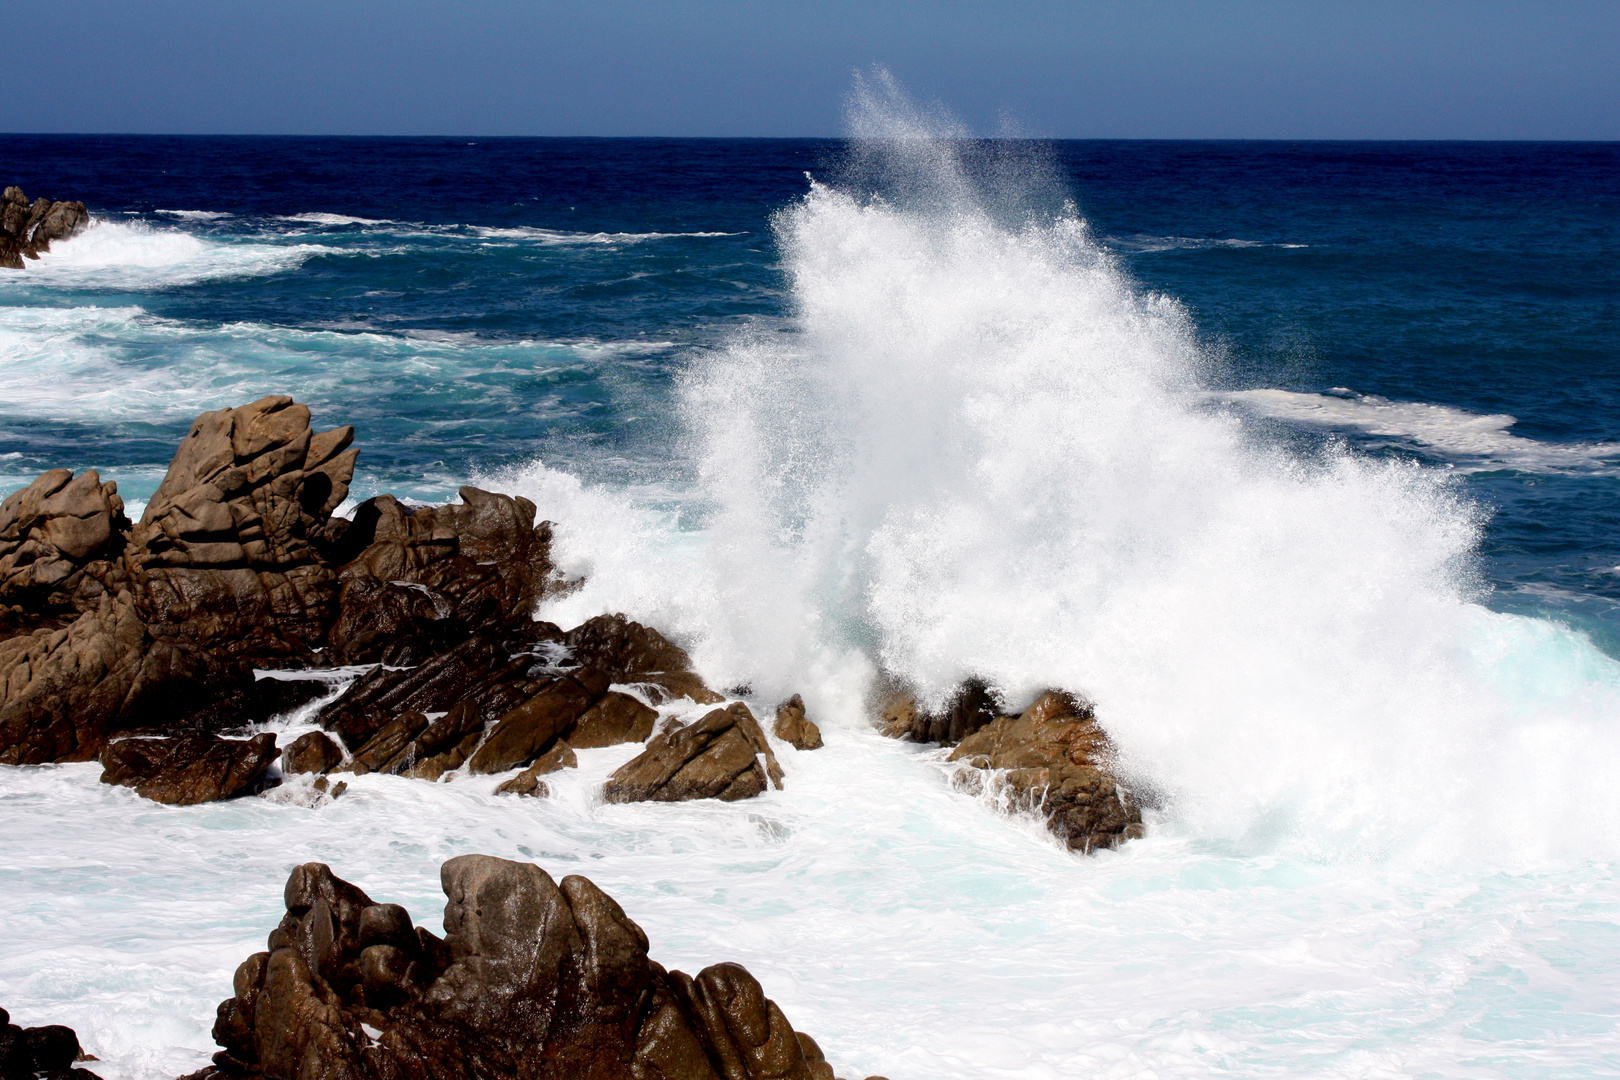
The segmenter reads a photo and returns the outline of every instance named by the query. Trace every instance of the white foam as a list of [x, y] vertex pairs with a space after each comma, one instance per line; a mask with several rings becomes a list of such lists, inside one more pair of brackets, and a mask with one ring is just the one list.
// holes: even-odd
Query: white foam
[[264, 276], [294, 269], [312, 256], [332, 251], [321, 245], [271, 245], [204, 239], [176, 229], [155, 228], [145, 223], [97, 220], [80, 235], [53, 243], [50, 251], [28, 265], [25, 272], [0, 278], [0, 296], [6, 287], [141, 290], [236, 278]]
[[704, 231], [682, 232], [577, 232], [531, 227], [472, 227], [472, 234], [480, 238], [530, 240], [549, 245], [610, 245], [633, 244], [672, 238], [705, 238], [746, 235], [742, 233]]
[[278, 220], [302, 222], [328, 226], [357, 225], [390, 225], [403, 223], [392, 219], [373, 219], [349, 215], [319, 212], [309, 212], [294, 215], [278, 216]]
[[1613, 474], [1620, 461], [1620, 443], [1546, 443], [1510, 433], [1517, 419], [1507, 414], [1478, 414], [1445, 405], [1400, 401], [1342, 391], [1331, 394], [1300, 393], [1271, 388], [1211, 394], [1212, 399], [1236, 405], [1247, 411], [1291, 423], [1390, 438], [1453, 460], [1464, 471], [1511, 469], [1530, 472], [1578, 472], [1586, 474]]
[[1205, 238], [1135, 234], [1123, 237], [1107, 237], [1104, 242], [1113, 249], [1134, 253], [1149, 253], [1173, 250], [1203, 250], [1225, 248], [1239, 249], [1254, 248], [1298, 249], [1308, 247], [1304, 244], [1247, 240], [1232, 238]]
[[160, 209], [153, 212], [186, 220], [211, 221], [229, 218], [233, 216], [229, 212], [197, 210], [182, 210]]

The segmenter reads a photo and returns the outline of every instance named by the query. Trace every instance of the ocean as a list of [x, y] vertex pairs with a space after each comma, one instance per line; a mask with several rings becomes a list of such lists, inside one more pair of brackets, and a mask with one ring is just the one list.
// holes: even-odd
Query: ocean
[[[99, 222], [22, 272], [0, 272], [0, 486], [13, 491], [48, 467], [98, 468], [139, 514], [195, 414], [281, 392], [309, 405], [320, 428], [353, 423], [361, 451], [354, 492], [442, 502], [467, 483], [529, 496], [556, 525], [558, 560], [585, 585], [540, 613], [563, 626], [619, 610], [677, 637], [710, 680], [764, 708], [797, 691], [827, 735], [823, 751], [779, 747], [788, 786], [742, 804], [602, 805], [595, 789], [632, 748], [588, 750], [547, 801], [495, 797], [496, 777], [439, 784], [369, 775], [322, 809], [271, 798], [172, 809], [98, 783], [97, 764], [0, 769], [0, 1000], [17, 1023], [73, 1025], [105, 1078], [172, 1077], [202, 1066], [233, 969], [275, 924], [288, 868], [313, 859], [436, 927], [439, 862], [475, 850], [592, 877], [643, 926], [666, 967], [742, 961], [843, 1075], [905, 1078], [1600, 1077], [1620, 1072], [1620, 144], [1555, 143], [970, 142], [881, 102], [856, 112], [855, 141], [0, 136], [3, 182], [88, 204]], [[1017, 704], [1054, 685], [1092, 698], [1148, 811], [1148, 837], [1089, 857], [1066, 852], [1039, 824], [953, 790], [939, 750], [885, 740], [870, 729], [869, 689], [886, 670], [939, 699], [966, 675], [986, 677]]]

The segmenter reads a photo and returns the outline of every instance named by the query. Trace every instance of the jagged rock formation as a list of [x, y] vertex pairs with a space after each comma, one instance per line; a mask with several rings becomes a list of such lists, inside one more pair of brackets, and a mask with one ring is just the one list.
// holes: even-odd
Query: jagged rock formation
[[983, 680], [971, 678], [965, 680], [944, 707], [936, 712], [920, 708], [915, 698], [903, 692], [891, 692], [883, 704], [880, 726], [885, 735], [917, 742], [953, 745], [992, 722], [1004, 707], [998, 693]]
[[83, 202], [74, 201], [57, 202], [41, 197], [30, 202], [19, 187], [8, 185], [0, 195], [0, 268], [21, 269], [25, 267], [24, 259], [36, 259], [50, 248], [52, 241], [72, 237], [88, 225], [90, 217]]
[[1066, 694], [1048, 691], [1018, 717], [1000, 717], [960, 742], [948, 759], [973, 767], [956, 774], [957, 785], [975, 794], [996, 781], [1013, 809], [1045, 814], [1049, 829], [1072, 849], [1083, 851], [1111, 847], [1144, 834], [1139, 806], [1108, 771], [1112, 748], [1090, 709]]
[[756, 719], [743, 703], [735, 703], [725, 708], [714, 710], [695, 723], [660, 734], [649, 742], [647, 750], [614, 772], [604, 787], [604, 797], [608, 802], [671, 801], [712, 798], [730, 801], [753, 797], [764, 792], [768, 786], [782, 787], [783, 773]]
[[773, 734], [801, 750], [821, 749], [823, 742], [819, 727], [807, 718], [804, 704], [800, 695], [796, 694], [778, 707], [773, 726]]
[[236, 971], [233, 996], [221, 1003], [213, 1035], [223, 1049], [209, 1066], [186, 1080], [458, 1080], [496, 1076], [530, 1080], [834, 1080], [814, 1039], [795, 1031], [751, 974], [736, 964], [715, 964], [693, 977], [665, 969], [648, 957], [648, 938], [615, 901], [582, 876], [553, 880], [541, 867], [480, 855], [451, 858], [440, 870], [446, 902], [443, 939], [413, 925], [404, 908], [374, 901], [315, 862], [295, 868], [285, 890], [287, 914], [269, 937], [268, 951], [252, 955]]
[[45, 1077], [49, 1080], [98, 1080], [95, 1073], [74, 1066], [77, 1061], [96, 1060], [84, 1052], [73, 1029], [62, 1025], [49, 1025], [27, 1028], [12, 1024], [6, 1010], [0, 1008], [0, 1075], [7, 1080], [32, 1080], [36, 1077]]
[[[284, 758], [287, 772], [383, 772], [435, 780], [451, 769], [496, 773], [531, 765], [565, 741], [584, 749], [649, 738], [657, 713], [611, 684], [633, 684], [655, 700], [721, 701], [691, 669], [688, 655], [654, 630], [617, 615], [601, 615], [568, 632], [531, 618], [537, 604], [559, 581], [550, 560], [551, 527], [528, 501], [464, 486], [459, 504], [415, 508], [386, 495], [367, 500], [349, 520], [331, 516], [347, 495], [356, 459], [351, 427], [315, 432], [308, 409], [281, 395], [205, 414], [193, 424], [139, 523], [130, 523], [114, 485], [89, 472], [50, 471], [0, 504], [0, 667], [0, 764], [103, 758], [107, 779], [164, 801], [187, 802], [256, 790], [275, 755], [273, 745], [248, 753], [219, 734], [268, 719], [324, 693], [326, 683], [253, 677], [255, 669], [377, 663], [317, 718], [342, 743], [301, 738]], [[518, 786], [539, 793], [538, 772]]]

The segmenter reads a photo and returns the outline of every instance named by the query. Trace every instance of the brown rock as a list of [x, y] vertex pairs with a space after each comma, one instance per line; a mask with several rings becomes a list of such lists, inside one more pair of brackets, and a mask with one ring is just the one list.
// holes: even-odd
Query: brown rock
[[564, 640], [577, 662], [606, 672], [614, 683], [636, 683], [658, 688], [670, 698], [685, 697], [702, 704], [718, 704], [726, 699], [709, 689], [690, 667], [690, 659], [684, 650], [666, 640], [658, 631], [627, 619], [621, 614], [596, 616], [567, 633]]
[[102, 483], [94, 469], [75, 476], [67, 469], [49, 470], [0, 504], [0, 604], [20, 605], [40, 613], [82, 611], [128, 577], [116, 563], [131, 527], [114, 483]]
[[48, 1025], [26, 1028], [11, 1024], [6, 1010], [0, 1008], [0, 1068], [6, 1078], [44, 1076], [52, 1080], [97, 1080], [95, 1074], [75, 1067], [75, 1062], [96, 1059], [84, 1052], [73, 1029], [62, 1025]]
[[173, 737], [126, 738], [109, 743], [102, 751], [102, 782], [132, 787], [144, 797], [172, 805], [187, 805], [227, 798], [253, 790], [277, 755], [275, 736], [266, 733], [244, 740], [189, 734]]
[[618, 692], [609, 692], [588, 709], [578, 720], [567, 740], [576, 748], [595, 748], [630, 742], [644, 742], [651, 736], [658, 713], [630, 695]]
[[496, 789], [498, 794], [512, 794], [546, 798], [550, 793], [549, 786], [540, 777], [564, 768], [578, 768], [578, 757], [568, 743], [559, 741], [546, 753], [537, 759], [519, 775], [503, 783]]
[[589, 669], [579, 669], [575, 675], [554, 677], [548, 680], [525, 701], [509, 711], [499, 719], [483, 743], [469, 759], [467, 767], [472, 773], [496, 773], [527, 763], [543, 752], [608, 690], [606, 677]]
[[743, 703], [736, 703], [713, 711], [692, 725], [656, 736], [649, 742], [647, 750], [614, 772], [603, 789], [608, 802], [671, 801], [710, 798], [732, 801], [760, 795], [770, 785], [782, 787], [782, 772], [756, 720]]
[[807, 719], [802, 698], [797, 694], [778, 707], [773, 728], [773, 734], [801, 750], [811, 750], [820, 748], [824, 745], [818, 726]]
[[467, 1080], [506, 1075], [524, 1080], [822, 1080], [830, 1074], [813, 1039], [794, 1031], [748, 971], [731, 963], [707, 968], [694, 979], [650, 961], [646, 936], [617, 903], [581, 876], [555, 881], [537, 866], [472, 854], [445, 862], [440, 875], [447, 898], [443, 941], [411, 925], [403, 908], [376, 903], [317, 863], [299, 867], [288, 884], [286, 916], [270, 938], [270, 950], [250, 957], [237, 971], [233, 996], [221, 1004], [213, 1035], [224, 1049], [199, 1077], [261, 1077], [267, 1080]]
[[[1050, 830], [1075, 850], [1110, 848], [1143, 834], [1139, 806], [1108, 772], [1112, 748], [1089, 708], [1060, 692], [1045, 693], [1019, 717], [1002, 717], [962, 741], [949, 757], [980, 770], [1005, 770], [1002, 779], [1014, 808], [1045, 813]], [[971, 791], [983, 788], [984, 776], [966, 772], [958, 782]]]
[[919, 742], [953, 745], [982, 728], [996, 718], [1002, 707], [1000, 695], [983, 680], [971, 678], [964, 681], [942, 709], [933, 712], [920, 707], [913, 696], [898, 690], [889, 693], [882, 705], [879, 727], [886, 736]]
[[293, 741], [282, 753], [282, 768], [285, 773], [326, 773], [342, 763], [344, 753], [330, 737], [320, 732], [308, 732]]

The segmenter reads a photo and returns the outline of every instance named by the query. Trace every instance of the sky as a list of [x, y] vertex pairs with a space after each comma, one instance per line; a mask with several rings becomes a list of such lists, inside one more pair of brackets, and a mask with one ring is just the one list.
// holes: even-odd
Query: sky
[[551, 136], [836, 136], [854, 70], [884, 64], [919, 99], [941, 102], [979, 133], [1061, 138], [1620, 139], [1620, 0], [1068, 0], [582, 0], [569, 4], [540, 0], [59, 0], [12, 25], [0, 79], [1, 129], [14, 132]]

